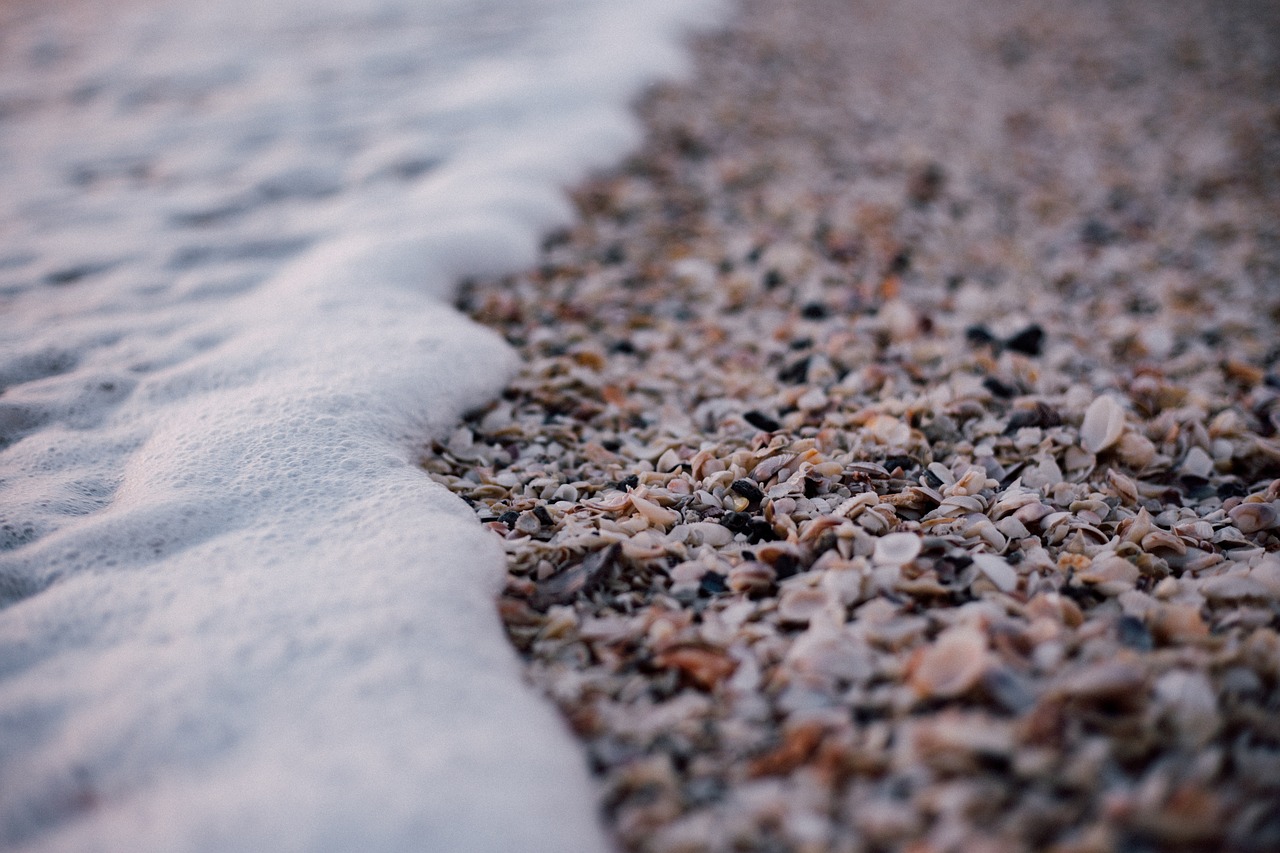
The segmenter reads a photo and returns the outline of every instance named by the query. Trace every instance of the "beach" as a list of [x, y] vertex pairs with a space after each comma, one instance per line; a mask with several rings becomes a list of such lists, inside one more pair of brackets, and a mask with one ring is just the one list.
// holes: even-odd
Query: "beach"
[[519, 359], [499, 337], [450, 307], [460, 278], [499, 275], [535, 264], [541, 234], [573, 222], [564, 188], [625, 155], [640, 136], [627, 102], [645, 85], [688, 68], [678, 35], [715, 19], [712, 4], [650, 0], [622, 5], [594, 0], [225, 0], [207, 5], [161, 0], [19, 2], [0, 4], [0, 849], [30, 851], [606, 850], [585, 764], [555, 711], [526, 685], [493, 605], [502, 586], [504, 553], [463, 502], [430, 480], [416, 463], [424, 437], [448, 435], [465, 412], [499, 396]]
[[466, 281], [456, 305], [518, 350], [524, 364], [500, 396], [424, 447], [421, 467], [464, 499], [505, 552], [509, 572], [497, 607], [530, 681], [558, 708], [584, 748], [608, 830], [625, 851], [832, 850], [1271, 850], [1280, 844], [1280, 334], [1280, 9], [1263, 2], [899, 3], [746, 2], [723, 29], [695, 41], [693, 78], [650, 90], [638, 107], [646, 130], [638, 153], [572, 189], [577, 221], [550, 234], [526, 272]]

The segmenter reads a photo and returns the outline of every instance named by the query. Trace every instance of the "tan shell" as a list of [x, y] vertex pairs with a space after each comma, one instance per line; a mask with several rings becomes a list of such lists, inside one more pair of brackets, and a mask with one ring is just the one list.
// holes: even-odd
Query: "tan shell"
[[986, 637], [975, 629], [967, 626], [949, 629], [939, 636], [935, 642], [918, 653], [910, 665], [909, 684], [919, 697], [926, 698], [949, 698], [964, 694], [977, 684], [989, 665]]

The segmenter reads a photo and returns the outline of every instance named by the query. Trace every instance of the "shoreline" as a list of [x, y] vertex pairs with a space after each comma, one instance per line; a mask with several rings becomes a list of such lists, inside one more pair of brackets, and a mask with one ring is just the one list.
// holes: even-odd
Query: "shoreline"
[[929, 5], [808, 2], [779, 9], [754, 1], [720, 34], [698, 39], [696, 77], [644, 99], [645, 145], [635, 157], [574, 190], [579, 222], [547, 240], [534, 270], [465, 287], [458, 305], [518, 347], [526, 366], [506, 392], [433, 447], [423, 466], [468, 502], [508, 551], [509, 578], [498, 607], [532, 682], [557, 704], [588, 751], [608, 826], [624, 850], [1118, 849], [1130, 844], [1263, 850], [1280, 843], [1280, 730], [1271, 721], [1280, 680], [1280, 286], [1280, 241], [1270, 228], [1280, 207], [1277, 15], [1258, 4], [1192, 4], [1173, 16], [1142, 0], [1048, 12], [1029, 3], [971, 4], [947, 17]]

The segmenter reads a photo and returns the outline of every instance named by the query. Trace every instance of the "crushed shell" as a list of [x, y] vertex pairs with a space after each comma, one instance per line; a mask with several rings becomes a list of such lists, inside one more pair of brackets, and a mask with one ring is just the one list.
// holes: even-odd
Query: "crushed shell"
[[600, 781], [602, 817], [625, 851], [1280, 850], [1280, 208], [1279, 5], [1185, 0], [1173, 16], [1161, 0], [1048, 4], [1009, 0], [896, 3], [745, 0], [726, 29], [697, 39], [693, 82], [654, 88], [641, 105], [647, 140], [631, 161], [575, 189], [578, 223], [549, 237], [533, 270], [464, 287], [459, 307], [505, 335], [526, 362], [507, 390], [423, 453], [426, 471], [464, 500], [507, 554], [509, 574], [497, 607], [531, 682], [560, 707]]

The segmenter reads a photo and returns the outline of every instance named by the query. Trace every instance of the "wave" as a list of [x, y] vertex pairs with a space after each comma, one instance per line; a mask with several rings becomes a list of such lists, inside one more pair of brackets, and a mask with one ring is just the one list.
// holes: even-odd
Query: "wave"
[[533, 264], [540, 234], [572, 219], [562, 187], [621, 156], [638, 138], [626, 103], [645, 82], [685, 70], [679, 33], [723, 12], [710, 2], [576, 0], [225, 2], [205, 8], [168, 0], [132, 0], [107, 12], [70, 0], [6, 12], [0, 103], [0, 463], [0, 845], [34, 849], [603, 850], [582, 758], [554, 715], [523, 684], [493, 607], [504, 557], [466, 508], [413, 465], [417, 447], [499, 392], [517, 365], [505, 343], [448, 307], [456, 281]]

